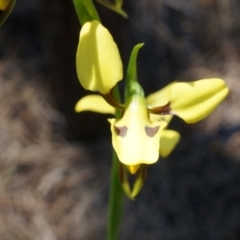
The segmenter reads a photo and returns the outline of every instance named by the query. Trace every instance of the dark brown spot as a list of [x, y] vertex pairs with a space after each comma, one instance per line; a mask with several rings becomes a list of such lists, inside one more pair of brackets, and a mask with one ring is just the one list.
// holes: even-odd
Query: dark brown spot
[[127, 134], [127, 127], [126, 126], [120, 127], [118, 127], [114, 126], [114, 129], [117, 135], [123, 137], [125, 137]]
[[123, 104], [119, 103], [115, 97], [114, 98], [113, 88], [110, 92], [104, 95], [101, 96], [105, 99], [105, 100], [107, 103], [116, 108], [123, 110], [124, 108]]
[[171, 114], [171, 111], [170, 102], [166, 104], [166, 105], [158, 107], [148, 109], [150, 113], [157, 114], [166, 115]]
[[155, 127], [150, 127], [146, 126], [145, 129], [146, 133], [149, 137], [153, 137], [158, 131], [159, 130], [159, 126]]

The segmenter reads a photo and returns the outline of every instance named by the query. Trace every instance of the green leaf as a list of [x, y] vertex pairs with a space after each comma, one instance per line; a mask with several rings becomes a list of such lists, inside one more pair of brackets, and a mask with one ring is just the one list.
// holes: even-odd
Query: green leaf
[[142, 43], [140, 44], [138, 44], [133, 48], [128, 65], [126, 81], [125, 90], [125, 101], [130, 97], [135, 94], [137, 94], [143, 96], [144, 96], [144, 93], [142, 88], [138, 82], [137, 75], [137, 58], [139, 49], [145, 44]]

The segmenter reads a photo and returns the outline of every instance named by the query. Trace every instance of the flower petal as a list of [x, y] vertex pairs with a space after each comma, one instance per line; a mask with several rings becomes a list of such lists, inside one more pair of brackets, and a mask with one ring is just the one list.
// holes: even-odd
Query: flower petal
[[150, 120], [153, 121], [158, 121], [162, 120], [166, 122], [168, 123], [166, 124], [169, 124], [173, 116], [171, 115], [166, 115], [154, 114], [150, 113], [149, 116]]
[[0, 3], [0, 10], [3, 11], [5, 10], [8, 5], [10, 1], [11, 0], [1, 0]]
[[107, 93], [114, 87], [116, 83], [122, 79], [123, 75], [122, 64], [119, 52], [117, 46], [108, 30], [104, 27], [99, 22], [95, 20], [95, 21], [85, 23], [82, 28], [80, 32], [80, 36], [79, 43], [77, 51], [76, 63], [77, 67], [77, 74], [81, 84], [85, 89], [93, 91], [98, 91], [103, 94]]
[[[149, 109], [161, 106], [163, 106], [169, 103], [170, 101], [170, 94], [171, 86], [175, 83], [171, 83], [162, 89], [152, 94], [151, 94], [146, 98], [148, 106]], [[172, 115], [166, 115], [156, 114], [150, 113], [150, 120], [153, 121], [158, 121], [162, 120], [167, 121], [168, 125], [172, 118]]]
[[75, 106], [75, 111], [78, 112], [87, 111], [91, 111], [106, 114], [115, 114], [115, 108], [114, 108], [107, 103], [102, 96], [98, 95], [87, 95], [79, 100]]
[[171, 86], [176, 83], [174, 82], [173, 82], [162, 89], [156, 92], [151, 94], [146, 98], [147, 100], [148, 108], [153, 108], [161, 106], [163, 106], [169, 103], [170, 99], [171, 92]]
[[0, 26], [2, 25], [7, 18], [11, 12], [16, 2], [16, 0], [0, 0]]
[[141, 165], [139, 164], [135, 165], [126, 165], [127, 168], [131, 174], [135, 174]]
[[179, 82], [175, 83], [170, 86], [171, 92], [170, 103], [171, 111], [178, 116], [188, 123], [194, 123], [201, 120], [209, 115], [226, 96], [228, 93], [228, 89], [224, 81], [220, 79], [214, 78], [216, 79], [205, 79], [187, 83], [185, 82]]
[[135, 165], [144, 163], [149, 164], [155, 163], [159, 157], [160, 133], [163, 128], [168, 124], [164, 121], [156, 122], [150, 122], [148, 116], [148, 112], [146, 102], [144, 98], [140, 95], [133, 95], [127, 102], [125, 111], [122, 119], [110, 119], [109, 121], [111, 124], [112, 140], [113, 146], [117, 154], [119, 159], [123, 164], [128, 165]]
[[178, 143], [180, 139], [180, 134], [177, 132], [173, 130], [162, 130], [160, 134], [160, 155], [163, 157], [167, 157], [174, 149]]

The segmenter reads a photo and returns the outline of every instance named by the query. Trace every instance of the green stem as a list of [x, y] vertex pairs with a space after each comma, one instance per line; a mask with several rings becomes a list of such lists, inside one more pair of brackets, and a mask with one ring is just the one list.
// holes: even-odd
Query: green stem
[[79, 20], [82, 26], [85, 22], [96, 20], [100, 21], [101, 23], [100, 18], [96, 9], [95, 8], [94, 4], [93, 4], [92, 0], [73, 0], [74, 6]]
[[120, 7], [122, 7], [122, 3], [118, 3], [117, 1], [114, 5], [112, 2], [105, 0], [97, 0], [95, 1], [101, 4], [107, 8], [121, 15], [122, 17], [127, 18], [128, 18], [128, 16], [126, 12]]
[[118, 238], [119, 229], [121, 221], [122, 216], [122, 212], [123, 192], [121, 183], [119, 177], [119, 161], [117, 157], [115, 152], [113, 152], [113, 156], [111, 170], [110, 188], [108, 204], [108, 210], [107, 231], [107, 240], [117, 240]]
[[[107, 230], [107, 240], [117, 240], [122, 216], [122, 210], [123, 196], [124, 196], [122, 187], [119, 176], [119, 160], [113, 148], [112, 164], [111, 168], [110, 187], [108, 205], [108, 209]], [[122, 102], [120, 100], [120, 96], [118, 87], [116, 86], [113, 91], [114, 96], [118, 102]], [[121, 116], [121, 110], [117, 110], [116, 114], [116, 118], [122, 117]]]

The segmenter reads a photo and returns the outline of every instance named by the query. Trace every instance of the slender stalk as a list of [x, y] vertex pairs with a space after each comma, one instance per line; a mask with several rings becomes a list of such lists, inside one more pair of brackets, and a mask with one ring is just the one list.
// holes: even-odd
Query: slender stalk
[[100, 18], [96, 9], [95, 8], [94, 4], [93, 4], [92, 0], [73, 0], [74, 6], [79, 20], [81, 25], [82, 25], [86, 22], [90, 21], [97, 20], [100, 22], [101, 22]]
[[118, 238], [119, 229], [121, 221], [122, 216], [122, 212], [123, 192], [119, 177], [119, 161], [117, 157], [115, 152], [113, 152], [113, 156], [111, 169], [110, 188], [108, 204], [108, 210], [107, 231], [107, 240], [117, 240]]
[[108, 8], [113, 11], [121, 15], [122, 17], [127, 18], [128, 18], [128, 16], [126, 12], [122, 9], [122, 2], [120, 1], [119, 3], [117, 0], [115, 4], [110, 1], [106, 0], [97, 0], [95, 1], [101, 4], [107, 8]]
[[[113, 148], [112, 163], [111, 170], [110, 183], [110, 187], [108, 203], [108, 209], [107, 230], [107, 236], [106, 240], [117, 240], [122, 216], [122, 210], [123, 196], [124, 196], [122, 187], [119, 176], [119, 160]], [[122, 102], [120, 100], [120, 96], [118, 87], [116, 86], [113, 91], [114, 96], [118, 102]], [[117, 110], [116, 114], [116, 118], [122, 117], [121, 116], [121, 110]]]

